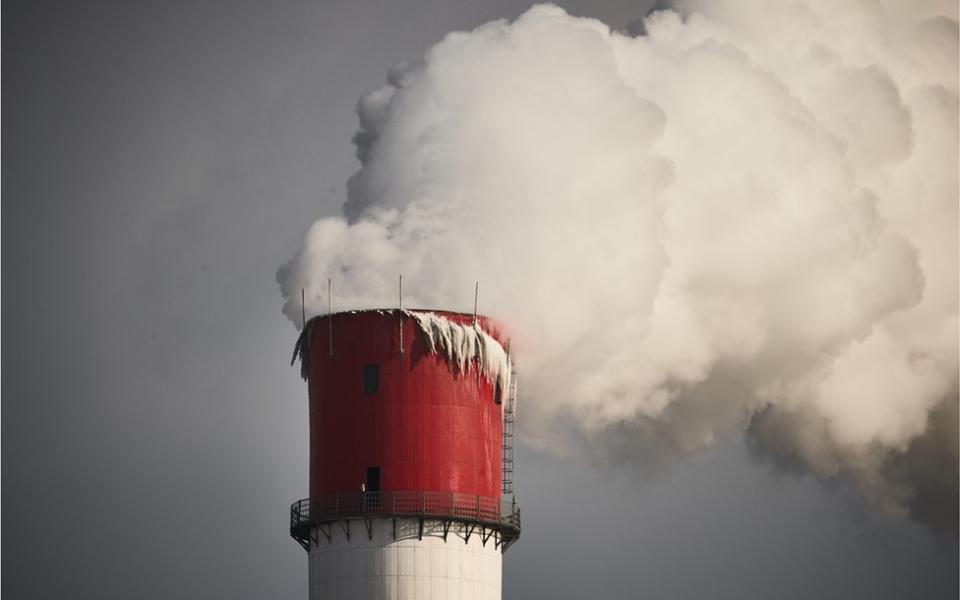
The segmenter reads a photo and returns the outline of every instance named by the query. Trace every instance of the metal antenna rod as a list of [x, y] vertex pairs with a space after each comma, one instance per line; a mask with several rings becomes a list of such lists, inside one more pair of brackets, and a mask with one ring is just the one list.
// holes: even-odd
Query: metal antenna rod
[[400, 355], [404, 354], [403, 335], [403, 329], [404, 319], [402, 299], [402, 273], [399, 276], [398, 292], [399, 302], [399, 320], [400, 324], [399, 329]]
[[329, 354], [331, 358], [334, 356], [333, 347], [333, 330], [332, 307], [332, 278], [328, 278], [328, 321], [329, 343]]
[[[479, 283], [478, 280], [475, 284], [475, 297], [473, 317], [473, 326], [476, 330], [477, 318], [478, 294]], [[482, 363], [479, 357], [477, 357], [477, 382], [478, 388], [481, 383], [481, 379]]]

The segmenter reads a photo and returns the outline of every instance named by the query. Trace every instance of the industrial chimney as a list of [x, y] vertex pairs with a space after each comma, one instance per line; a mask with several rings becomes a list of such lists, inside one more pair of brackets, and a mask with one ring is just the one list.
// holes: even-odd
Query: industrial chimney
[[500, 599], [502, 554], [520, 535], [520, 514], [512, 490], [512, 434], [516, 386], [505, 338], [494, 322], [482, 316], [440, 311], [371, 310], [333, 313], [306, 322], [295, 352], [309, 386], [310, 460], [310, 497], [291, 506], [290, 535], [309, 552], [309, 599]]

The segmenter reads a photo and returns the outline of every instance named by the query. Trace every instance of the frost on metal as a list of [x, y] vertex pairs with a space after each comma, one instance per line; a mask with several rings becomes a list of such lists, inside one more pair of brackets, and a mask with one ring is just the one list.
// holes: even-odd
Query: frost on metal
[[296, 341], [290, 365], [293, 366], [299, 359], [300, 365], [300, 372], [301, 376], [304, 381], [308, 381], [309, 361], [309, 346], [310, 334], [314, 320], [312, 319], [305, 324]]
[[466, 325], [457, 323], [437, 314], [426, 312], [404, 311], [405, 315], [414, 319], [422, 333], [425, 344], [430, 352], [442, 357], [462, 372], [466, 372], [474, 361], [486, 380], [497, 386], [499, 390], [498, 398], [505, 398], [510, 386], [511, 368], [509, 355], [498, 341], [482, 329], [479, 324]]
[[[512, 370], [509, 355], [500, 343], [490, 335], [477, 323], [467, 325], [458, 323], [435, 313], [403, 310], [403, 315], [414, 320], [420, 330], [428, 350], [444, 359], [453, 367], [465, 374], [474, 362], [486, 380], [496, 386], [499, 391], [498, 398], [505, 399], [509, 391]], [[315, 319], [311, 319], [302, 330], [296, 342], [291, 360], [291, 366], [299, 360], [302, 379], [308, 380], [309, 359], [311, 332]], [[377, 313], [384, 314], [396, 312], [392, 310], [376, 310]], [[348, 311], [352, 314], [364, 311]]]

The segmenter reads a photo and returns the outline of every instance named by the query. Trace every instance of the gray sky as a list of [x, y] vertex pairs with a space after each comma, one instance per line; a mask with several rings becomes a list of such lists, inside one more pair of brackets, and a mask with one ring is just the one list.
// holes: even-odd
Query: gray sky
[[[393, 63], [418, 57], [448, 31], [520, 14], [529, 4], [504, 0], [482, 3], [461, 1], [389, 2], [8, 2], [3, 5], [3, 319], [2, 439], [3, 461], [3, 591], [13, 598], [306, 598], [306, 555], [286, 532], [289, 503], [307, 494], [306, 389], [288, 360], [296, 333], [281, 313], [274, 271], [294, 253], [313, 219], [340, 211], [346, 179], [357, 167], [350, 139], [356, 125], [353, 106], [360, 93], [379, 85]], [[517, 486], [524, 509], [524, 535], [505, 557], [504, 595], [508, 598], [956, 598], [958, 593], [956, 539], [936, 539], [919, 526], [874, 515], [842, 484], [827, 488], [803, 475], [779, 473], [751, 459], [742, 441], [735, 438], [655, 479], [518, 449]], [[574, 14], [592, 15], [620, 28], [644, 13], [647, 2], [560, 2]]]

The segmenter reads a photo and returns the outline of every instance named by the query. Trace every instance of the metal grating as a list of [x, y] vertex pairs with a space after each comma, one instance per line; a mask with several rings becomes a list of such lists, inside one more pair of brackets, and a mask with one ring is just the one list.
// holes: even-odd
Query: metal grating
[[297, 501], [290, 506], [290, 535], [305, 549], [309, 551], [311, 544], [311, 535], [317, 535], [314, 530], [317, 526], [335, 521], [349, 521], [353, 519], [361, 519], [369, 523], [371, 519], [408, 518], [446, 522], [459, 522], [482, 527], [490, 533], [497, 533], [496, 545], [501, 543], [504, 551], [520, 536], [520, 508], [513, 498], [509, 503], [500, 499], [446, 492], [422, 491], [403, 492], [359, 492], [329, 495]]

